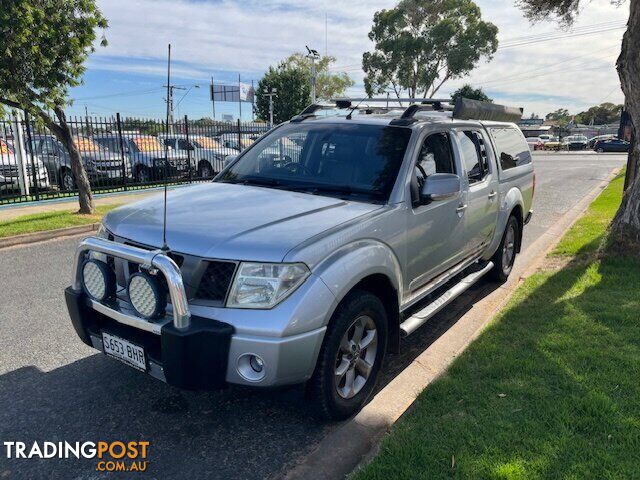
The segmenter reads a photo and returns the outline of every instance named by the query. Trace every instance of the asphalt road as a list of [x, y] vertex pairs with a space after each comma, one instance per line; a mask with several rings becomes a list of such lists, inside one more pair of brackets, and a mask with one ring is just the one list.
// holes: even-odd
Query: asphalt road
[[[71, 259], [78, 237], [0, 251], [0, 406], [0, 441], [22, 441], [30, 445], [34, 441], [125, 441], [146, 440], [150, 442], [149, 467], [139, 478], [194, 478], [253, 479], [276, 475], [311, 449], [335, 424], [323, 424], [310, 417], [300, 387], [267, 391], [233, 387], [217, 392], [197, 393], [180, 391], [142, 374], [85, 346], [77, 338], [68, 319], [62, 293], [70, 281]], [[624, 155], [543, 154], [535, 156], [537, 191], [534, 206], [535, 214], [525, 233], [525, 248], [609, 174], [612, 169], [624, 165]], [[472, 289], [403, 343], [402, 354], [388, 357], [381, 383], [382, 387], [454, 323], [476, 299], [496, 287], [485, 282]], [[98, 474], [95, 461], [70, 459], [22, 460], [7, 459], [4, 447], [0, 447], [0, 478], [120, 478], [117, 474]]]

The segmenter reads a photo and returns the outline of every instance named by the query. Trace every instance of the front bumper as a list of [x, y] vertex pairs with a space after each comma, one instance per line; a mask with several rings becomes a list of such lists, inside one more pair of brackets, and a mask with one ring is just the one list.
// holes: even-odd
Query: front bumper
[[[143, 348], [147, 358], [146, 373], [177, 387], [188, 389], [213, 389], [231, 383], [264, 387], [304, 382], [311, 376], [326, 330], [324, 326], [304, 332], [281, 337], [269, 336], [258, 330], [242, 328], [239, 333], [228, 318], [215, 319], [191, 314], [179, 269], [170, 258], [159, 251], [149, 251], [91, 236], [80, 243], [76, 257], [73, 285], [65, 290], [66, 301], [73, 326], [83, 342], [103, 352], [102, 331], [117, 336]], [[138, 317], [127, 302], [120, 297], [105, 303], [100, 303], [87, 297], [83, 291], [80, 277], [84, 257], [89, 252], [111, 255], [159, 270], [165, 277], [171, 300], [166, 317], [151, 322]], [[257, 376], [249, 369], [248, 357], [257, 355], [264, 363], [264, 370]], [[252, 312], [239, 311], [241, 317]]]

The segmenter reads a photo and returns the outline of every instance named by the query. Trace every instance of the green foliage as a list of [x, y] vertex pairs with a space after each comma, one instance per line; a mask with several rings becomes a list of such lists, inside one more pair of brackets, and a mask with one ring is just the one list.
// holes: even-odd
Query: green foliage
[[451, 97], [454, 102], [461, 97], [476, 100], [489, 102], [493, 102], [493, 100], [487, 96], [481, 88], [474, 88], [469, 84], [464, 84], [461, 88], [457, 89], [451, 96]]
[[[16, 103], [22, 108], [29, 108], [35, 115], [44, 110], [66, 105], [68, 89], [81, 83], [81, 77], [85, 70], [84, 63], [88, 55], [95, 50], [96, 30], [107, 28], [107, 22], [98, 9], [94, 0], [4, 0], [0, 9], [0, 103]], [[104, 37], [101, 43], [106, 44]]]
[[[341, 96], [344, 96], [346, 89], [354, 85], [354, 82], [346, 72], [331, 73], [329, 69], [336, 60], [334, 56], [323, 56], [315, 62], [317, 75], [316, 90], [316, 94], [317, 98], [327, 100]], [[312, 63], [310, 58], [298, 52], [285, 59], [284, 64], [289, 68], [298, 69], [310, 75]]]
[[363, 54], [363, 69], [365, 73], [365, 88], [369, 96], [382, 93], [392, 88], [398, 97], [402, 90], [407, 90], [410, 97], [427, 96], [432, 97], [447, 80], [462, 77], [472, 70], [481, 59], [490, 60], [498, 47], [497, 26], [482, 20], [480, 8], [471, 0], [444, 0], [433, 2], [422, 0], [402, 0], [394, 9], [382, 10], [375, 13], [369, 39], [375, 43], [375, 51]]
[[587, 110], [576, 115], [576, 123], [600, 125], [619, 123], [620, 119], [621, 111], [623, 107], [622, 105], [618, 105], [608, 102], [592, 107]]
[[278, 124], [288, 120], [299, 113], [311, 102], [310, 94], [311, 90], [308, 73], [298, 68], [293, 68], [284, 62], [276, 67], [271, 66], [259, 82], [256, 94], [256, 113], [259, 119], [269, 121], [269, 98], [261, 93], [266, 90], [270, 91], [275, 88], [278, 94], [274, 99], [274, 123]]
[[552, 121], [556, 121], [566, 125], [571, 119], [571, 115], [567, 109], [560, 108], [555, 111], [548, 113], [545, 117], [546, 120]]

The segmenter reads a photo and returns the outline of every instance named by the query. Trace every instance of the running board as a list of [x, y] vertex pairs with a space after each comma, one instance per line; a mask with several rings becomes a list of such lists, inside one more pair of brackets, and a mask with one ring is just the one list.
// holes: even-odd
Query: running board
[[468, 289], [493, 268], [493, 262], [488, 262], [486, 266], [480, 270], [469, 274], [458, 283], [449, 289], [424, 308], [402, 322], [400, 326], [401, 335], [405, 337], [411, 334], [452, 301], [463, 293]]

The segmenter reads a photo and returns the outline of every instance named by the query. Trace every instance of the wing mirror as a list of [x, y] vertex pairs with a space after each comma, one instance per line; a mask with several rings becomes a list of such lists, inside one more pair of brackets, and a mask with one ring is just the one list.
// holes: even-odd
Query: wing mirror
[[420, 192], [420, 200], [424, 203], [431, 201], [436, 201], [448, 199], [460, 193], [461, 189], [460, 184], [460, 178], [458, 175], [445, 173], [435, 173], [426, 178]]

